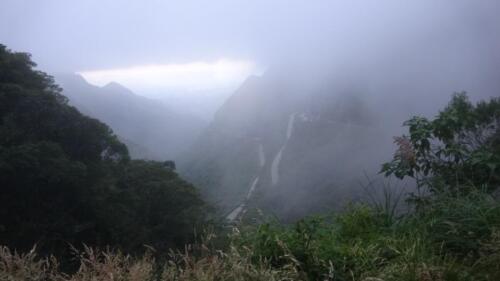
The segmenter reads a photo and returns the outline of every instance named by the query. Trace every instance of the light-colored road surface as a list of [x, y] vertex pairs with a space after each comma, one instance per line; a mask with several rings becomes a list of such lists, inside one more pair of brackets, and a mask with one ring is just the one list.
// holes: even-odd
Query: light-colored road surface
[[259, 176], [257, 176], [252, 183], [252, 184], [247, 194], [246, 200], [249, 200], [251, 197], [256, 187], [259, 180]]
[[272, 164], [271, 165], [271, 179], [272, 185], [274, 185], [278, 183], [279, 179], [279, 167], [281, 160], [282, 154], [289, 140], [293, 133], [295, 121], [295, 118], [296, 114], [294, 113], [289, 116], [288, 125], [287, 127], [286, 138], [283, 144], [273, 160]]
[[226, 218], [227, 220], [231, 222], [235, 220], [243, 210], [245, 206], [245, 203], [243, 203], [240, 205], [231, 212]]
[[262, 168], [265, 164], [266, 161], [264, 151], [263, 146], [260, 142], [258, 149], [259, 159], [259, 167]]
[[[238, 218], [239, 217], [241, 213], [245, 211], [246, 204], [253, 194], [257, 185], [259, 181], [260, 177], [259, 178], [258, 174], [252, 182], [249, 189], [244, 201], [232, 211], [227, 215], [226, 219], [231, 222]], [[262, 170], [266, 162], [266, 160], [264, 152], [263, 145], [260, 143], [258, 147], [258, 156], [259, 166]]]

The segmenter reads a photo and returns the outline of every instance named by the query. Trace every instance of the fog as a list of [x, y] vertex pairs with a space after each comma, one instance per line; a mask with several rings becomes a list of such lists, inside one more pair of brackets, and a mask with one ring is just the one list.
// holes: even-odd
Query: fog
[[59, 1], [2, 0], [0, 39], [12, 48], [27, 51], [33, 54], [40, 67], [52, 72], [65, 70], [74, 71], [117, 68], [148, 64], [179, 63], [203, 60], [212, 60], [224, 57], [247, 59], [266, 65], [306, 56], [308, 61], [312, 58], [325, 63], [325, 59], [354, 58], [361, 60], [380, 61], [380, 53], [387, 54], [399, 50], [412, 50], [418, 53], [435, 54], [439, 51], [447, 51], [471, 60], [499, 55], [495, 48], [498, 44], [498, 20], [496, 16], [500, 7], [497, 1], [337, 1], [253, 1], [249, 4], [245, 1], [146, 1], [129, 1], [125, 4], [121, 1]]
[[[294, 64], [294, 68], [309, 72], [311, 68], [324, 75], [333, 69], [340, 71], [355, 71], [357, 75], [369, 76], [388, 74], [418, 65], [419, 73], [435, 72], [448, 81], [465, 73], [474, 75], [475, 84], [484, 84], [482, 80], [496, 80], [499, 57], [498, 47], [500, 43], [498, 12], [500, 5], [497, 1], [316, 1], [238, 1], [129, 1], [125, 4], [120, 1], [56, 1], [3, 0], [0, 15], [0, 40], [14, 50], [30, 52], [41, 69], [53, 73], [127, 68], [146, 65], [179, 64], [206, 61], [212, 62], [224, 58], [249, 61], [263, 68]], [[462, 84], [454, 87], [460, 89]]]
[[[189, 63], [203, 61], [213, 62], [224, 58], [249, 61], [264, 68], [294, 63], [293, 69], [302, 68], [309, 72], [311, 67], [323, 75], [333, 67], [341, 72], [352, 71], [364, 76], [402, 74], [402, 66], [410, 75], [433, 72], [450, 82], [457, 82], [454, 89], [478, 90], [485, 80], [497, 80], [500, 42], [498, 13], [500, 9], [498, 1], [309, 1], [253, 1], [249, 3], [242, 1], [129, 1], [125, 4], [120, 1], [54, 1], [4, 0], [0, 14], [0, 40], [14, 50], [30, 52], [41, 69], [53, 73], [127, 68], [148, 65]], [[464, 83], [460, 76], [467, 76], [475, 82]]]
[[[155, 159], [171, 158], [181, 163], [180, 173], [198, 186], [207, 197], [228, 212], [248, 196], [248, 184], [260, 179], [255, 190], [262, 191], [264, 202], [286, 197], [275, 212], [287, 212], [305, 200], [312, 206], [316, 201], [302, 194], [311, 184], [315, 199], [329, 189], [342, 190], [334, 180], [341, 178], [342, 185], [351, 185], [365, 171], [375, 174], [379, 163], [392, 156], [391, 136], [402, 133], [401, 123], [413, 115], [433, 116], [445, 105], [453, 92], [467, 91], [472, 101], [500, 96], [500, 1], [490, 0], [360, 1], [289, 1], [285, 0], [225, 1], [126, 1], [2, 0], [0, 12], [0, 42], [15, 51], [30, 52], [39, 69], [54, 75], [59, 83], [69, 85], [65, 75], [81, 73], [88, 83], [102, 87], [111, 82], [118, 82], [145, 100], [133, 99], [139, 123], [122, 118], [123, 108], [96, 107], [100, 97], [80, 103], [76, 96], [69, 101], [87, 114], [97, 116], [110, 125], [120, 137], [138, 145], [137, 156]], [[269, 167], [280, 149], [282, 183], [271, 190]], [[154, 118], [170, 118], [169, 123], [156, 119], [152, 130], [166, 132], [159, 140], [146, 140], [160, 134], [125, 127], [129, 124], [151, 123]], [[291, 114], [302, 115], [292, 137], [283, 148], [283, 141]], [[155, 108], [155, 112], [173, 112], [144, 117], [141, 112], [148, 112], [151, 99], [159, 101], [165, 108]], [[371, 128], [362, 134], [351, 128], [330, 127], [337, 121]], [[344, 117], [357, 110], [366, 112], [361, 121]], [[168, 151], [161, 153], [161, 144], [176, 136], [175, 145], [168, 144]], [[255, 164], [260, 156], [260, 145], [268, 161], [264, 164]], [[222, 79], [216, 66], [221, 61], [227, 62]], [[109, 118], [99, 111], [113, 112]], [[346, 163], [342, 167], [332, 164], [340, 161]], [[341, 176], [332, 171], [336, 167]]]

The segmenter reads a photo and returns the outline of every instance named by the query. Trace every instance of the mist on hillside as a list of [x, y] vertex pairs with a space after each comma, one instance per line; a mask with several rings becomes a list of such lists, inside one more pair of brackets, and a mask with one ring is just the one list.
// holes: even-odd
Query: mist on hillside
[[472, 102], [498, 97], [500, 90], [500, 2], [487, 0], [407, 1], [224, 1], [56, 1], [5, 0], [0, 11], [0, 43], [15, 51], [30, 53], [39, 70], [52, 74], [70, 104], [86, 115], [106, 123], [127, 147], [132, 158], [176, 162], [179, 175], [199, 189], [203, 198], [215, 206], [221, 216], [234, 220], [252, 207], [291, 221], [308, 214], [339, 210], [349, 202], [366, 199], [367, 182], [384, 182], [379, 173], [382, 163], [391, 159], [394, 151], [393, 136], [404, 133], [403, 122], [415, 115], [433, 117], [447, 104], [453, 93], [465, 91]]

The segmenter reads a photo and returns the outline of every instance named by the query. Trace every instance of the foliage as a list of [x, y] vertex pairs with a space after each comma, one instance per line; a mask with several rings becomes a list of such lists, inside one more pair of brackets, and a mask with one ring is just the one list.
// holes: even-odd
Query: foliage
[[123, 167], [119, 172], [113, 189], [99, 197], [101, 201], [96, 209], [102, 219], [101, 224], [113, 228], [112, 236], [110, 240], [119, 245], [122, 249], [135, 252], [143, 248], [144, 244], [160, 250], [165, 250], [171, 247], [181, 246], [190, 241], [194, 230], [205, 223], [205, 214], [209, 209], [202, 200], [194, 187], [177, 176], [173, 170], [164, 168], [163, 163], [151, 161], [133, 160]]
[[193, 186], [180, 179], [174, 171], [161, 163], [142, 161], [131, 161], [126, 146], [120, 142], [108, 126], [95, 119], [83, 115], [68, 104], [60, 89], [47, 74], [33, 69], [35, 65], [28, 54], [11, 52], [4, 45], [0, 46], [0, 244], [6, 244], [21, 251], [27, 251], [37, 244], [41, 253], [67, 254], [68, 243], [78, 247], [83, 244], [117, 246], [132, 252], [143, 250], [144, 242], [160, 249], [183, 245], [191, 239], [193, 228], [206, 218], [206, 206]]
[[446, 251], [451, 254], [469, 258], [474, 260], [478, 258], [480, 248], [483, 241], [491, 236], [500, 226], [500, 204], [496, 199], [480, 191], [476, 190], [465, 195], [441, 194], [432, 198], [426, 209], [421, 211], [422, 220], [428, 221], [428, 226], [429, 231], [428, 236], [430, 240], [441, 245], [441, 249]]
[[[255, 262], [250, 261], [251, 250], [232, 248], [226, 252], [222, 251], [213, 252], [204, 244], [199, 245], [190, 245], [185, 252], [170, 252], [168, 261], [162, 262], [155, 260], [150, 251], [141, 257], [134, 257], [119, 252], [114, 252], [109, 250], [103, 251], [87, 247], [82, 251], [75, 252], [79, 265], [78, 270], [72, 274], [66, 274], [59, 272], [56, 258], [37, 258], [36, 252], [32, 251], [26, 255], [20, 255], [11, 251], [5, 247], [0, 247], [0, 280], [64, 281], [116, 280], [131, 281], [244, 281], [280, 281], [303, 280], [293, 265], [289, 265], [281, 268], [273, 268], [266, 259]], [[203, 252], [198, 255], [191, 254], [195, 249]]]
[[383, 165], [382, 171], [387, 175], [394, 175], [400, 178], [407, 176], [415, 178], [420, 187], [425, 186], [432, 192], [437, 192], [446, 189], [463, 192], [469, 186], [485, 186], [491, 190], [496, 189], [500, 183], [500, 98], [494, 98], [487, 102], [483, 101], [473, 105], [468, 99], [465, 93], [458, 93], [453, 96], [447, 107], [433, 120], [422, 117], [414, 117], [403, 124], [409, 128], [409, 136], [404, 135], [395, 139], [398, 149], [392, 161]]
[[409, 213], [388, 224], [384, 215], [376, 208], [364, 205], [352, 206], [347, 212], [324, 218], [308, 218], [289, 226], [271, 223], [243, 228], [234, 239], [235, 245], [252, 249], [255, 259], [269, 259], [273, 265], [282, 266], [289, 263], [283, 256], [291, 256], [296, 262], [298, 270], [306, 275], [309, 280], [497, 280], [500, 276], [500, 271], [497, 265], [487, 267], [499, 261], [498, 230], [500, 226], [500, 204], [492, 196], [480, 191], [473, 191], [466, 196], [444, 195], [434, 199], [425, 212]]
[[395, 138], [398, 149], [392, 161], [383, 165], [383, 171], [387, 176], [394, 175], [399, 178], [407, 176], [415, 178], [420, 192], [423, 187], [430, 192], [413, 195], [409, 203], [419, 203], [405, 214], [395, 215], [396, 206], [391, 201], [399, 201], [400, 196], [384, 189], [385, 202], [375, 202], [373, 206], [353, 205], [345, 212], [326, 219], [316, 218], [304, 219], [291, 226], [269, 223], [242, 231], [235, 241], [238, 245], [253, 248], [256, 259], [264, 257], [276, 265], [283, 266], [282, 257], [287, 254], [293, 256], [300, 271], [305, 273], [309, 280], [497, 280], [500, 276], [499, 266], [492, 266], [498, 259], [498, 230], [500, 226], [500, 203], [491, 193], [499, 184], [500, 164], [500, 98], [472, 105], [465, 94], [455, 94], [447, 107], [432, 121], [422, 117], [415, 117], [404, 123], [409, 127], [410, 135]]
[[365, 205], [354, 205], [344, 213], [322, 218], [316, 217], [306, 218], [292, 225], [287, 225], [271, 222], [257, 226], [248, 225], [235, 228], [230, 237], [231, 244], [224, 249], [214, 247], [210, 236], [199, 243], [187, 245], [183, 252], [171, 251], [167, 260], [155, 260], [152, 252], [135, 258], [120, 251], [101, 251], [89, 247], [75, 253], [80, 267], [72, 274], [62, 274], [57, 268], [57, 261], [53, 258], [36, 259], [34, 250], [25, 255], [16, 254], [4, 247], [0, 252], [0, 277], [26, 276], [36, 280], [278, 280], [357, 280], [370, 281], [470, 280], [498, 280], [500, 276], [500, 240], [499, 230], [500, 204], [483, 191], [474, 191], [465, 197], [455, 196], [442, 197], [433, 202], [432, 208], [423, 213], [407, 213], [389, 225], [376, 209]]
[[[0, 280], [68, 281], [99, 280], [215, 280], [360, 280], [365, 281], [500, 280], [500, 203], [492, 191], [499, 185], [500, 125], [500, 100], [496, 99], [472, 105], [464, 94], [455, 94], [448, 106], [433, 120], [417, 117], [405, 122], [411, 135], [395, 138], [399, 148], [391, 162], [384, 164], [383, 171], [388, 175], [416, 178], [419, 188], [426, 187], [431, 193], [416, 197], [425, 208], [411, 208], [405, 213], [396, 213], [400, 195], [392, 195], [390, 189], [384, 190], [385, 201], [372, 204], [352, 204], [344, 212], [329, 216], [305, 218], [293, 224], [285, 225], [272, 221], [257, 225], [242, 225], [229, 236], [227, 247], [220, 249], [215, 247], [211, 235], [200, 243], [186, 245], [184, 252], [170, 251], [167, 258], [155, 260], [156, 253], [166, 253], [167, 249], [189, 242], [192, 229], [205, 220], [207, 208], [193, 186], [178, 177], [171, 164], [143, 160], [130, 161], [126, 148], [105, 124], [84, 116], [67, 104], [59, 89], [46, 74], [33, 70], [34, 65], [27, 54], [13, 53], [0, 45], [0, 211], [0, 243], [14, 248], [0, 247]], [[56, 258], [46, 253], [60, 254], [70, 248], [67, 243], [78, 246], [72, 248], [78, 267], [71, 273], [62, 273]], [[143, 249], [143, 243], [150, 250], [142, 255], [129, 255]], [[118, 246], [119, 250], [97, 250], [107, 245]], [[91, 247], [77, 247], [87, 242]], [[36, 241], [39, 249], [31, 248]], [[36, 256], [39, 250], [44, 257]]]

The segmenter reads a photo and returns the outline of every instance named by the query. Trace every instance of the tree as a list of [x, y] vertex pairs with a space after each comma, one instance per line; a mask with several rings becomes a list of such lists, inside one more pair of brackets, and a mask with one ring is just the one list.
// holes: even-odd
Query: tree
[[416, 178], [418, 187], [427, 187], [432, 192], [438, 192], [446, 190], [454, 192], [465, 192], [471, 187], [480, 187], [491, 191], [497, 189], [500, 183], [500, 98], [493, 98], [488, 101], [481, 101], [474, 106], [469, 100], [465, 92], [454, 94], [446, 108], [440, 112], [434, 120], [416, 116], [404, 123], [409, 129], [409, 134], [394, 138], [398, 148], [391, 162], [383, 164], [382, 171], [386, 176], [393, 175], [399, 178], [408, 177]]
[[67, 104], [67, 99], [61, 94], [61, 90], [47, 74], [34, 70], [35, 64], [27, 53], [15, 53], [0, 44], [0, 219], [0, 243], [22, 250], [29, 250], [36, 242], [43, 253], [64, 254], [68, 249], [68, 243], [78, 247], [84, 243], [96, 246], [112, 245], [129, 250], [140, 250], [144, 243], [156, 246], [173, 246], [187, 242], [196, 224], [202, 222], [206, 216], [206, 205], [200, 198], [195, 188], [178, 177], [176, 173], [159, 162], [130, 161], [128, 150], [107, 125], [98, 120], [83, 115], [76, 109]]

